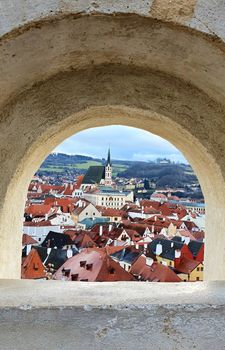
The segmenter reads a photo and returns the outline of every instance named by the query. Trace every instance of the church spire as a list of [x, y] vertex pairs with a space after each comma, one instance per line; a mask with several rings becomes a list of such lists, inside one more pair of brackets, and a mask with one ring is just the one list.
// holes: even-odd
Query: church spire
[[110, 148], [108, 150], [108, 155], [106, 165], [107, 167], [108, 165], [111, 166], [111, 161]]
[[105, 186], [112, 186], [112, 167], [111, 162], [110, 147], [108, 150], [108, 154], [107, 161], [105, 167]]

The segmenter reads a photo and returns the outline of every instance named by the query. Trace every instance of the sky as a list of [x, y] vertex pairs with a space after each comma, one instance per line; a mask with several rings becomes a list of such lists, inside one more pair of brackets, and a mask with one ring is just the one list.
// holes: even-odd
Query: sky
[[187, 161], [179, 151], [172, 144], [158, 136], [141, 129], [117, 125], [110, 126], [87, 129], [74, 135], [67, 139], [56, 148], [53, 152], [71, 154], [78, 154], [90, 156], [98, 158], [106, 158], [107, 156], [108, 147], [110, 146], [112, 159], [126, 160], [153, 161], [158, 158], [167, 158], [173, 161], [178, 162], [187, 163]]

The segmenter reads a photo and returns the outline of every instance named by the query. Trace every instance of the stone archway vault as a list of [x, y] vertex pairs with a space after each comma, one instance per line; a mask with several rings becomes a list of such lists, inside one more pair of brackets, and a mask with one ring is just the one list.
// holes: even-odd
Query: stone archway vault
[[50, 151], [67, 137], [86, 128], [112, 124], [128, 125], [144, 129], [164, 137], [182, 151], [191, 164], [199, 179], [205, 196], [207, 217], [206, 232], [205, 280], [224, 280], [225, 238], [224, 230], [225, 224], [225, 189], [224, 185], [225, 165], [225, 111], [223, 98], [224, 94], [225, 64], [223, 49], [223, 44], [213, 41], [207, 37], [179, 26], [174, 26], [139, 16], [121, 15], [115, 16], [96, 15], [90, 16], [65, 16], [34, 24], [2, 38], [0, 60], [2, 68], [0, 74], [1, 87], [0, 106], [0, 142], [1, 178], [0, 193], [1, 197], [0, 210], [0, 278], [18, 278], [20, 274], [20, 265], [22, 218], [27, 187], [33, 174]]

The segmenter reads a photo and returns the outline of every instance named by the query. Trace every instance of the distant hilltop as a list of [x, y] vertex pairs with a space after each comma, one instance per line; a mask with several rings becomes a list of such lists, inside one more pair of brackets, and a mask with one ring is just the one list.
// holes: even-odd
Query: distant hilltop
[[[112, 168], [113, 170], [112, 175], [114, 179], [116, 176], [129, 179], [134, 178], [142, 179], [146, 178], [154, 182], [159, 187], [169, 186], [172, 187], [184, 187], [193, 184], [198, 185], [198, 181], [190, 165], [186, 164], [175, 164], [167, 161], [167, 159], [161, 159], [156, 162], [140, 161], [120, 160], [112, 159]], [[94, 166], [105, 165], [106, 159], [93, 158], [93, 157], [81, 155], [70, 155], [62, 153], [51, 153], [46, 159], [41, 166], [38, 172], [40, 174], [55, 176], [64, 176], [73, 178], [77, 175], [86, 173], [90, 166]]]

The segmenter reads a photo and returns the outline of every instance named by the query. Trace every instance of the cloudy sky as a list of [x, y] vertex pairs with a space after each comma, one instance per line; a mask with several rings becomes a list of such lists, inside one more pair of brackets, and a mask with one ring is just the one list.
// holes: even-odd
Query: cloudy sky
[[109, 126], [105, 127], [101, 127], [88, 129], [77, 134], [67, 139], [56, 148], [53, 152], [58, 152], [70, 154], [79, 154], [91, 156], [99, 158], [105, 158], [107, 155], [108, 146], [110, 145], [111, 153], [113, 159], [134, 160], [142, 160], [146, 161], [150, 160], [154, 160], [159, 157], [165, 157], [177, 162], [187, 162], [181, 153], [170, 143], [160, 137], [143, 130], [124, 126]]

